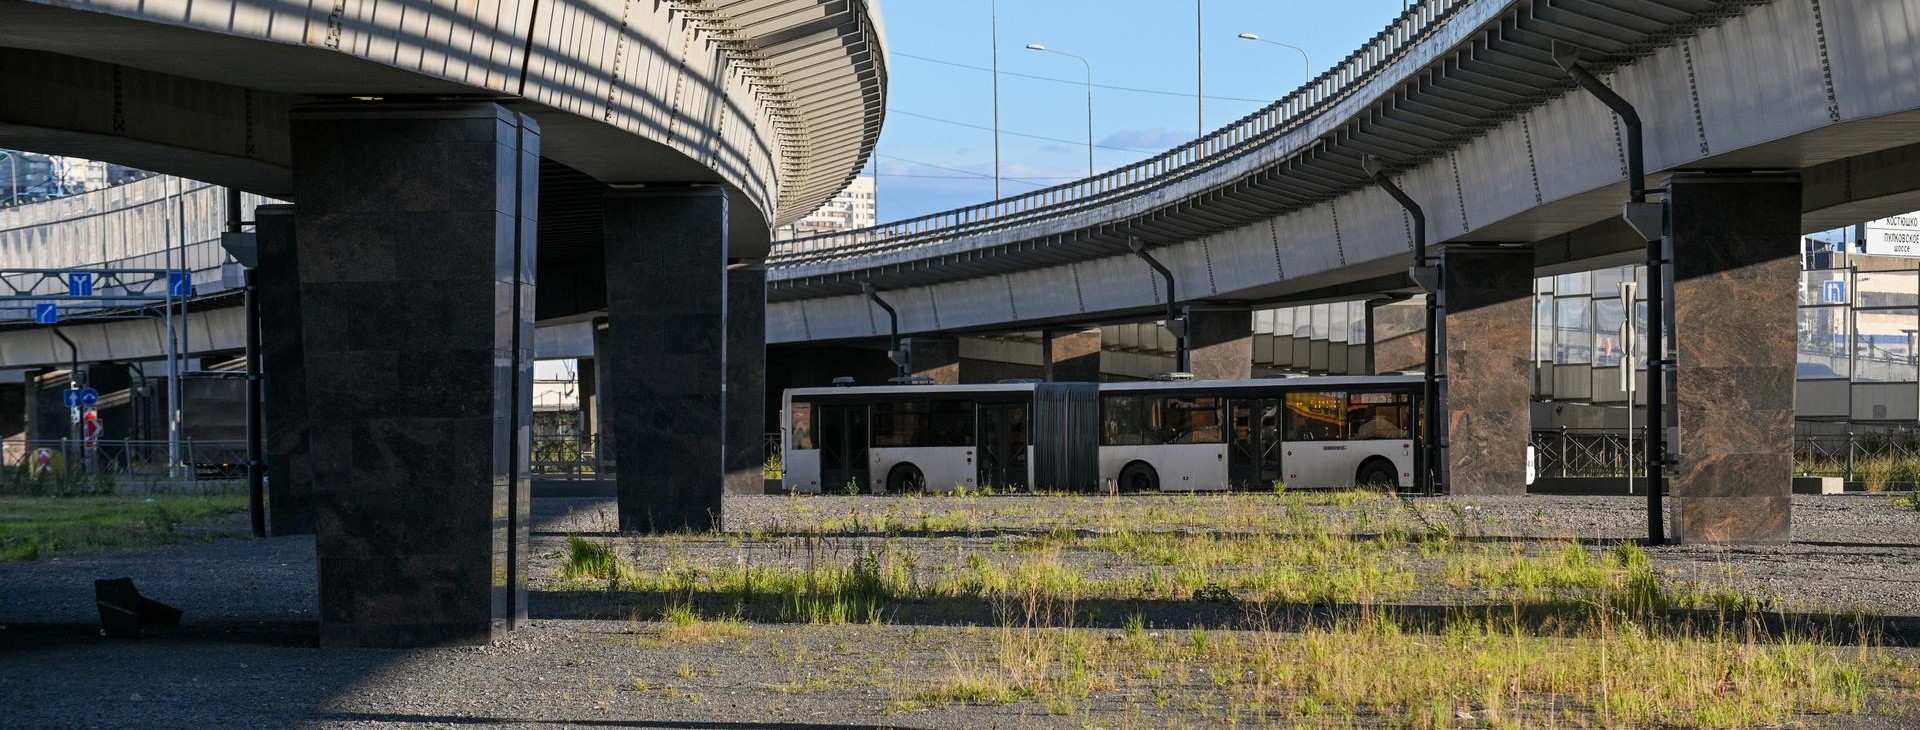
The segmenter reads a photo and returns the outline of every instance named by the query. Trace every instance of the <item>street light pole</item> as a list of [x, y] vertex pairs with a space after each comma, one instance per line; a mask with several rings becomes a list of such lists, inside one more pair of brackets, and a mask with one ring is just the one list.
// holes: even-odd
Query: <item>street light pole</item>
[[1203, 0], [1195, 0], [1196, 26], [1196, 139], [1205, 135], [1204, 108], [1204, 47], [1203, 42], [1204, 32], [1202, 8]]
[[1094, 174], [1094, 136], [1093, 113], [1093, 95], [1091, 81], [1091, 70], [1090, 63], [1083, 57], [1072, 53], [1051, 49], [1041, 44], [1031, 43], [1025, 47], [1030, 50], [1051, 53], [1076, 59], [1082, 64], [1085, 72], [1086, 82], [1087, 149], [1087, 175], [1090, 179]]
[[1294, 45], [1263, 38], [1255, 33], [1245, 32], [1238, 34], [1237, 38], [1255, 41], [1292, 49], [1296, 51], [1303, 57], [1305, 80], [1310, 81], [1312, 77], [1312, 65], [1307, 53], [1304, 49]]
[[1001, 173], [1000, 104], [998, 51], [997, 38], [997, 0], [992, 0], [990, 8], [990, 39], [992, 55], [993, 123], [994, 169], [994, 199], [1002, 197], [1001, 188], [1002, 182]]

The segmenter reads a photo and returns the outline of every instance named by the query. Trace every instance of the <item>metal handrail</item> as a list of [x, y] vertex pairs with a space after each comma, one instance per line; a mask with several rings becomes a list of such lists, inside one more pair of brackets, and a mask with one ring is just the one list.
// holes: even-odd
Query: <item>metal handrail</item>
[[1420, 0], [1347, 58], [1276, 102], [1210, 134], [1143, 161], [1099, 175], [1021, 195], [866, 228], [776, 242], [768, 259], [769, 268], [785, 268], [822, 260], [904, 248], [965, 233], [1008, 226], [1035, 214], [1064, 212], [1157, 186], [1228, 160], [1296, 128], [1347, 97], [1421, 41], [1473, 0]]

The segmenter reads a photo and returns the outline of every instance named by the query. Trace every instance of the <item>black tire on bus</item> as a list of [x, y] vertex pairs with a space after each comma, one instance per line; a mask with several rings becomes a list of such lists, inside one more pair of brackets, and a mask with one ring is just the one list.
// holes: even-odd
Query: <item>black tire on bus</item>
[[926, 481], [920, 469], [909, 463], [903, 463], [896, 466], [889, 472], [886, 483], [887, 492], [891, 494], [922, 493], [926, 491]]
[[1138, 461], [1127, 464], [1120, 473], [1118, 489], [1122, 493], [1134, 493], [1154, 491], [1158, 491], [1160, 487], [1157, 473], [1148, 463]]
[[1389, 491], [1397, 490], [1399, 486], [1396, 468], [1390, 460], [1376, 456], [1363, 461], [1356, 474], [1356, 484], [1365, 488]]

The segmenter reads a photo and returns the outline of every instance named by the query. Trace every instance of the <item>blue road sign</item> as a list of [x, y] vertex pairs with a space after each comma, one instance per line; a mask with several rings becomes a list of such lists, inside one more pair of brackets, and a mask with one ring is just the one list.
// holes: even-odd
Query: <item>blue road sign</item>
[[191, 296], [192, 290], [192, 283], [188, 272], [180, 271], [168, 272], [168, 284], [170, 296], [183, 298]]
[[72, 408], [77, 408], [80, 404], [80, 390], [77, 388], [69, 388], [63, 391], [65, 407]]
[[1822, 299], [1822, 304], [1840, 304], [1846, 302], [1846, 282], [1842, 280], [1830, 280], [1823, 282]]
[[56, 324], [59, 318], [58, 313], [58, 305], [54, 303], [35, 303], [34, 316], [36, 324]]
[[99, 400], [99, 393], [96, 388], [89, 387], [78, 390], [78, 401], [80, 406], [85, 406], [89, 407], [97, 405]]
[[89, 272], [70, 272], [67, 276], [70, 297], [93, 297], [94, 281], [93, 274]]

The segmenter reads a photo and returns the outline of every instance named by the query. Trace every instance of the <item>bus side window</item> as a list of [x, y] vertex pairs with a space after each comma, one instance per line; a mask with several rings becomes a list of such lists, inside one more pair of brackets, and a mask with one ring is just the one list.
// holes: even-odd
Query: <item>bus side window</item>
[[1411, 411], [1407, 393], [1353, 393], [1350, 398], [1346, 421], [1350, 429], [1349, 437], [1356, 440], [1375, 439], [1387, 439], [1402, 440], [1410, 438], [1409, 424]]
[[1284, 441], [1333, 441], [1346, 440], [1346, 392], [1292, 392], [1285, 395], [1286, 411]]
[[796, 450], [811, 450], [817, 448], [814, 439], [814, 432], [813, 409], [811, 402], [796, 401], [791, 404], [790, 434], [792, 442], [790, 448]]
[[1149, 426], [1145, 406], [1149, 399], [1141, 396], [1112, 395], [1102, 398], [1102, 420], [1101, 445], [1140, 445], [1152, 442], [1148, 438]]
[[1161, 401], [1164, 431], [1163, 443], [1176, 444], [1202, 444], [1223, 443], [1221, 400], [1212, 396], [1170, 396]]

